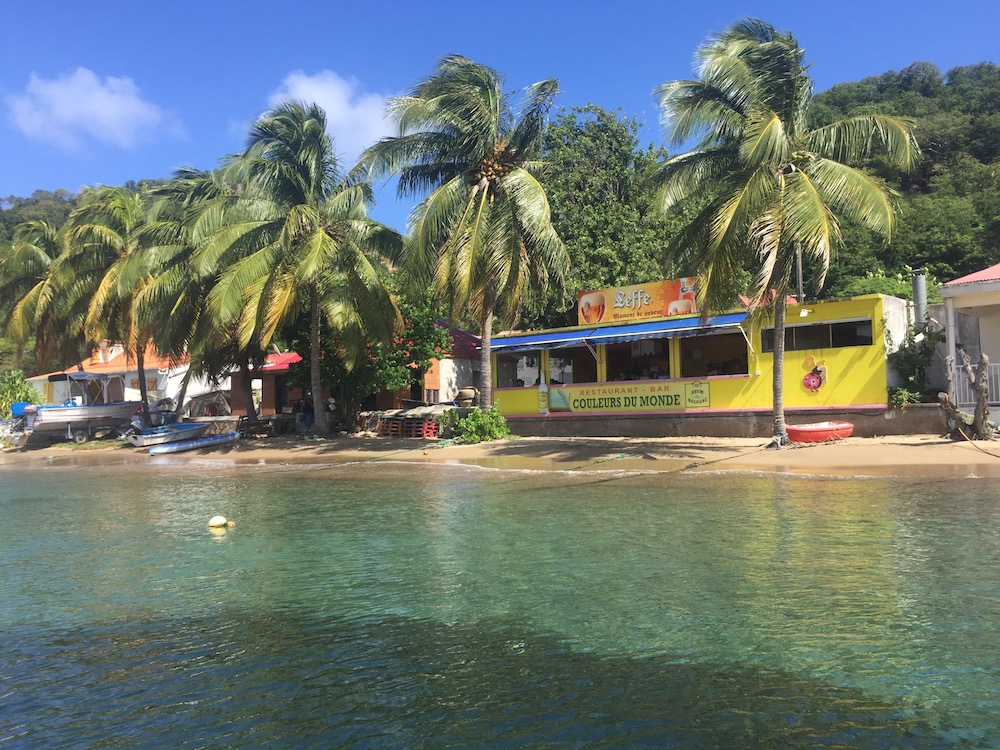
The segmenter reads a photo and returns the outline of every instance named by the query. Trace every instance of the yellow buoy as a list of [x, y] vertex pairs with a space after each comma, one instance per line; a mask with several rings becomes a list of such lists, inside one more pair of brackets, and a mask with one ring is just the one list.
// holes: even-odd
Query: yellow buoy
[[216, 528], [225, 527], [229, 525], [229, 523], [225, 517], [220, 515], [216, 515], [211, 518], [208, 523], [209, 527]]

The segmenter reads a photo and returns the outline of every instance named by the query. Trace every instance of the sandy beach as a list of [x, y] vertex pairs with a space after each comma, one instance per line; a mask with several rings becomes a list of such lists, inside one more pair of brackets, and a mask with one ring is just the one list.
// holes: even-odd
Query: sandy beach
[[834, 476], [974, 477], [1000, 478], [1000, 442], [955, 441], [937, 434], [846, 439], [827, 443], [790, 445], [775, 451], [766, 439], [726, 438], [522, 438], [465, 446], [446, 441], [359, 436], [341, 436], [327, 439], [301, 436], [287, 436], [242, 440], [234, 445], [152, 459], [147, 450], [113, 443], [76, 446], [65, 442], [0, 452], [0, 467], [105, 465], [140, 466], [155, 460], [157, 466], [203, 461], [283, 465], [288, 464], [396, 461], [475, 465], [498, 469], [550, 471], [625, 471], [664, 472], [747, 471]]

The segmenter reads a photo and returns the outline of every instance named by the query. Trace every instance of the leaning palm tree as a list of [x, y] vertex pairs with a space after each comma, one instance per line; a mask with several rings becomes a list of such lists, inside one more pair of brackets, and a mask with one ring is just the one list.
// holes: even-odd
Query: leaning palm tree
[[24, 348], [29, 340], [34, 336], [36, 364], [63, 362], [81, 355], [83, 346], [81, 333], [82, 315], [76, 310], [76, 325], [72, 321], [74, 314], [59, 318], [54, 302], [61, 296], [55, 288], [51, 272], [53, 263], [65, 249], [65, 235], [61, 229], [41, 220], [23, 222], [15, 228], [12, 244], [0, 251], [0, 318], [6, 325], [7, 332], [18, 347], [18, 358], [22, 356]]
[[341, 177], [331, 139], [326, 131], [326, 113], [317, 105], [286, 103], [265, 114], [253, 125], [246, 150], [228, 163], [240, 185], [239, 199], [218, 212], [216, 228], [199, 246], [194, 258], [203, 273], [216, 269], [219, 275], [208, 297], [209, 311], [221, 325], [236, 323], [241, 344], [267, 348], [276, 334], [306, 306], [310, 314], [310, 378], [317, 432], [329, 429], [322, 395], [321, 364], [324, 327], [336, 335], [342, 357], [349, 368], [363, 352], [365, 339], [388, 340], [401, 323], [399, 312], [378, 271], [384, 263], [399, 256], [400, 234], [367, 217], [372, 191], [367, 183]]
[[670, 245], [671, 256], [692, 268], [701, 277], [700, 294], [703, 313], [731, 306], [747, 269], [755, 273], [751, 291], [752, 322], [759, 327], [763, 318], [773, 316], [774, 332], [773, 416], [776, 445], [787, 442], [782, 390], [786, 296], [791, 289], [797, 251], [812, 259], [821, 288], [835, 248], [841, 241], [838, 219], [860, 223], [889, 241], [895, 222], [890, 192], [877, 179], [850, 165], [880, 150], [903, 171], [912, 169], [919, 154], [909, 120], [883, 115], [861, 115], [811, 130], [807, 126], [807, 114], [812, 96], [812, 83], [803, 64], [804, 52], [790, 33], [779, 33], [767, 23], [747, 18], [709, 40], [697, 52], [699, 78], [666, 83], [657, 90], [671, 140], [675, 146], [700, 136], [696, 149], [665, 161], [651, 178], [664, 211], [687, 201], [704, 201], [702, 209]]
[[95, 344], [104, 337], [121, 342], [137, 365], [141, 398], [144, 408], [148, 406], [148, 391], [144, 371], [144, 354], [156, 323], [141, 325], [135, 300], [158, 270], [160, 254], [180, 240], [174, 223], [151, 221], [147, 215], [152, 201], [147, 187], [139, 186], [134, 189], [123, 187], [104, 187], [86, 192], [68, 220], [67, 250], [53, 265], [53, 274], [60, 289], [65, 291], [64, 304], [83, 304], [87, 307], [82, 329], [88, 343]]
[[490, 346], [494, 318], [508, 326], [515, 324], [523, 304], [544, 295], [550, 283], [561, 290], [569, 257], [551, 222], [548, 201], [538, 177], [543, 165], [538, 159], [543, 126], [559, 84], [552, 78], [526, 87], [519, 119], [514, 111], [513, 94], [503, 92], [503, 80], [494, 70], [457, 55], [443, 59], [434, 74], [417, 84], [410, 94], [391, 101], [388, 110], [398, 125], [399, 135], [381, 140], [365, 152], [360, 163], [372, 175], [398, 174], [400, 196], [429, 194], [412, 210], [404, 252], [406, 268], [419, 285], [432, 279], [437, 298], [450, 301], [454, 318], [470, 312], [481, 327], [481, 404], [488, 408], [492, 402], [492, 373]]

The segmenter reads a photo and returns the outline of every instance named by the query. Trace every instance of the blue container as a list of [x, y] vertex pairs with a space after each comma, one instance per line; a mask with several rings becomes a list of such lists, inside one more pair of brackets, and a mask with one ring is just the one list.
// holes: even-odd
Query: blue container
[[29, 402], [12, 402], [11, 405], [12, 417], [19, 417], [24, 416], [25, 411], [25, 407], [29, 406]]

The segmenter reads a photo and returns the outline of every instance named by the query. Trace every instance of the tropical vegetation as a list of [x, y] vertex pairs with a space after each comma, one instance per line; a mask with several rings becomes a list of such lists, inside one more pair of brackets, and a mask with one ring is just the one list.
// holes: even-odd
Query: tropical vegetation
[[552, 223], [547, 197], [539, 177], [544, 165], [538, 159], [546, 118], [558, 88], [556, 79], [547, 79], [524, 88], [522, 101], [515, 105], [515, 92], [504, 92], [502, 77], [492, 69], [456, 55], [444, 58], [434, 73], [416, 85], [408, 95], [390, 101], [389, 112], [399, 128], [399, 135], [380, 140], [363, 154], [362, 163], [372, 177], [397, 173], [401, 196], [426, 195], [411, 212], [403, 263], [417, 287], [432, 282], [437, 298], [448, 303], [455, 318], [470, 314], [481, 334], [480, 404], [487, 409], [492, 403], [491, 336], [495, 321], [508, 328], [515, 324], [524, 305], [538, 304], [550, 288], [561, 289], [569, 259]]
[[[572, 322], [570, 300], [581, 290], [690, 274], [712, 260], [706, 292], [716, 303], [736, 287], [751, 287], [761, 313], [770, 313], [768, 291], [788, 282], [788, 262], [800, 236], [808, 293], [823, 298], [879, 291], [909, 297], [911, 268], [926, 267], [931, 285], [1000, 262], [1000, 69], [991, 62], [940, 70], [925, 61], [813, 95], [796, 42], [761, 23], [748, 20], [705, 45], [700, 79], [660, 91], [674, 120], [671, 136], [719, 125], [720, 131], [702, 131], [703, 191], [677, 174], [696, 174], [696, 161], [638, 141], [640, 122], [592, 104], [558, 112], [546, 123], [557, 90], [554, 78], [510, 92], [498, 72], [458, 56], [446, 57], [432, 74], [391, 105], [399, 134], [373, 146], [358, 169], [337, 162], [322, 110], [306, 102], [280, 105], [255, 122], [244, 151], [226, 159], [217, 171], [181, 170], [169, 179], [71, 193], [61, 190], [0, 198], [0, 370], [46, 371], [83, 359], [99, 337], [114, 337], [139, 359], [146, 336], [163, 355], [192, 362], [189, 372], [218, 380], [236, 370], [248, 393], [251, 372], [275, 344], [296, 346], [310, 371], [301, 383], [316, 402], [331, 385], [345, 386], [340, 407], [351, 414], [378, 389], [405, 385], [442, 343], [436, 309], [422, 296], [427, 290], [450, 311], [452, 320], [488, 336], [500, 325], [557, 326]], [[416, 200], [405, 237], [368, 219], [372, 179], [397, 174], [401, 194]], [[696, 254], [678, 251], [720, 207], [733, 228], [707, 256], [708, 244], [690, 243]], [[827, 191], [811, 206], [800, 187], [837, 173], [861, 193]], [[749, 224], [747, 218], [779, 194], [790, 199], [791, 224], [773, 210], [767, 223]], [[643, 179], [659, 165], [659, 185], [670, 211], [655, 210], [647, 200]], [[712, 85], [741, 106], [697, 100]], [[915, 165], [897, 157], [913, 151], [909, 124], [926, 157]], [[751, 225], [756, 230], [742, 257], [732, 240]], [[884, 148], [856, 149], [866, 131]], [[817, 216], [827, 216], [824, 232], [807, 232]], [[484, 386], [490, 383], [489, 358], [481, 364]], [[734, 272], [737, 259], [760, 274]], [[744, 203], [726, 203], [744, 185]], [[757, 229], [780, 227], [781, 239]], [[870, 199], [876, 208], [857, 216]]]
[[[796, 289], [794, 273], [798, 256], [809, 257], [817, 270], [816, 282], [821, 288], [835, 247], [841, 245], [840, 218], [856, 223], [889, 240], [895, 227], [895, 213], [888, 189], [869, 173], [849, 165], [878, 154], [900, 172], [910, 172], [920, 155], [908, 120], [890, 115], [862, 114], [815, 128], [807, 127], [813, 86], [803, 62], [804, 52], [790, 33], [780, 33], [767, 23], [748, 18], [713, 37], [697, 51], [699, 78], [666, 83], [658, 89], [672, 142], [678, 145], [699, 137], [696, 148], [667, 160], [650, 177], [665, 211], [692, 200], [706, 201], [695, 216], [672, 240], [667, 251], [699, 278], [699, 307], [705, 314], [730, 308], [738, 294], [750, 291], [750, 306], [756, 326], [769, 317], [774, 325], [773, 410], [775, 438], [779, 445], [787, 441], [783, 403], [784, 324], [787, 295]], [[745, 270], [750, 269], [754, 278], [747, 290]]]

